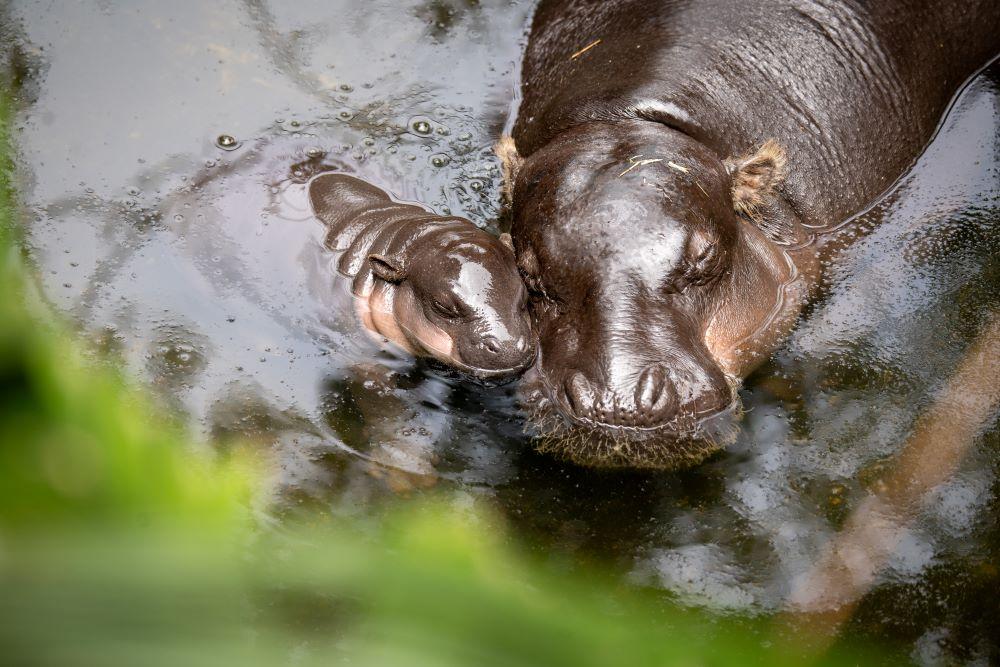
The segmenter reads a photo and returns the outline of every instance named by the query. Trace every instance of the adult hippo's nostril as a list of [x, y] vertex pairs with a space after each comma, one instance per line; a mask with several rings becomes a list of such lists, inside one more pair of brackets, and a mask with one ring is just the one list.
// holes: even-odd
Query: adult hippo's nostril
[[595, 405], [595, 396], [592, 385], [581, 372], [573, 372], [565, 381], [564, 386], [567, 402], [574, 415], [578, 418], [590, 418], [593, 414]]
[[645, 368], [639, 376], [634, 395], [637, 416], [646, 424], [659, 422], [667, 415], [668, 411], [676, 407], [677, 400], [676, 391], [668, 377], [665, 369], [658, 364]]
[[581, 371], [571, 371], [564, 381], [563, 386], [568, 417], [583, 421], [599, 423], [608, 426], [629, 428], [658, 426], [670, 420], [677, 411], [679, 402], [678, 393], [665, 367], [657, 364], [645, 368], [639, 375], [634, 385], [628, 385], [628, 390], [597, 387]]

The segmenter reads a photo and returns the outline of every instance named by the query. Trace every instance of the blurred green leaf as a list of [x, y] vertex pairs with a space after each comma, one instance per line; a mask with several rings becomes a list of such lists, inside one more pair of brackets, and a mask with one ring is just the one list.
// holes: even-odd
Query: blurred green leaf
[[252, 520], [251, 494], [265, 492], [265, 465], [238, 449], [223, 461], [195, 448], [176, 424], [152, 412], [142, 395], [106, 364], [88, 358], [65, 336], [41, 303], [18, 251], [9, 154], [10, 104], [0, 93], [0, 305], [0, 641], [0, 663], [22, 665], [218, 665], [325, 664], [434, 666], [763, 665], [799, 664], [795, 656], [766, 649], [767, 626], [744, 619], [721, 619], [677, 608], [656, 597], [623, 587], [612, 576], [558, 574], [513, 548], [500, 519], [459, 507], [447, 497], [416, 504], [369, 524], [317, 516], [269, 530]]

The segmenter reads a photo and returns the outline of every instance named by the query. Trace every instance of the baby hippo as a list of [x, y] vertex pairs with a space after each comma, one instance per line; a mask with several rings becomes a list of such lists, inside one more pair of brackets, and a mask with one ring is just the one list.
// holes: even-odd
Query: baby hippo
[[364, 325], [415, 355], [433, 358], [451, 367], [483, 379], [515, 377], [535, 361], [535, 343], [526, 309], [527, 293], [517, 269], [509, 236], [496, 238], [463, 218], [436, 215], [419, 206], [394, 201], [387, 193], [359, 179], [340, 173], [324, 173], [311, 180], [308, 193], [315, 215], [328, 229], [324, 244], [331, 250], [343, 252], [338, 261], [338, 271], [353, 279], [352, 289]]

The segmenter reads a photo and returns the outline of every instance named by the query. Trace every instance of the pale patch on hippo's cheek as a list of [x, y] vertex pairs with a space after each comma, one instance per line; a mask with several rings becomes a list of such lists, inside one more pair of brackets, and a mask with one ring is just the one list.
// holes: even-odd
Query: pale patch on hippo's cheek
[[728, 290], [705, 327], [704, 340], [705, 346], [724, 372], [731, 377], [743, 377], [763, 360], [790, 331], [805, 295], [805, 288], [796, 266], [785, 251], [777, 251], [766, 261], [755, 264], [756, 270], [736, 274]]
[[453, 339], [449, 334], [431, 322], [425, 313], [422, 302], [413, 291], [404, 285], [397, 289], [393, 305], [394, 322], [405, 338], [410, 348], [416, 350], [415, 354], [432, 357], [448, 365], [461, 365], [462, 361], [458, 356]]
[[715, 317], [709, 323], [704, 335], [704, 343], [711, 356], [726, 376], [739, 376], [743, 365], [739, 362], [741, 356], [734, 347], [732, 336], [728, 335], [728, 327], [723, 323], [725, 318]]
[[420, 351], [413, 347], [397, 321], [393, 305], [396, 299], [396, 293], [397, 289], [395, 285], [378, 281], [366, 295], [355, 297], [355, 307], [357, 314], [363, 325], [369, 332], [389, 340], [397, 345], [410, 354], [419, 355]]

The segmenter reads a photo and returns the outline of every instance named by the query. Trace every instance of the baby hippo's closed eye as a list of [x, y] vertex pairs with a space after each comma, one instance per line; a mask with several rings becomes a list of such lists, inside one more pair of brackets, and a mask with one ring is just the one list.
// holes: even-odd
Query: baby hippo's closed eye
[[353, 279], [352, 287], [364, 325], [415, 355], [433, 358], [449, 366], [482, 378], [515, 377], [535, 361], [535, 343], [526, 308], [527, 294], [516, 266], [509, 238], [496, 238], [463, 218], [437, 215], [420, 206], [398, 202], [380, 189], [357, 178], [339, 173], [324, 173], [311, 180], [308, 193], [316, 216], [327, 228], [325, 246], [341, 253], [337, 270]]

